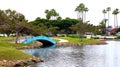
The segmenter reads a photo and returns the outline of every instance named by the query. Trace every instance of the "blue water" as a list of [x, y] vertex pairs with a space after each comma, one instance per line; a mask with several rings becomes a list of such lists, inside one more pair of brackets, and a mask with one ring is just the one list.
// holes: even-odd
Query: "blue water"
[[32, 67], [120, 67], [120, 41], [105, 41], [109, 44], [105, 45], [89, 45], [69, 47], [65, 47], [51, 48], [45, 48], [35, 49], [31, 49], [23, 50], [26, 52], [32, 55], [43, 58], [44, 60], [44, 62], [38, 63], [34, 65], [29, 66]]

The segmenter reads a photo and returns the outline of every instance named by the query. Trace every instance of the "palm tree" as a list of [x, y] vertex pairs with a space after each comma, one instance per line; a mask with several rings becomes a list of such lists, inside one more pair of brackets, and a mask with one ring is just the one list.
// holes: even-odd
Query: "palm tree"
[[118, 8], [115, 9], [115, 11], [114, 9], [112, 14], [114, 15], [114, 27], [118, 27], [118, 23], [117, 14], [119, 14], [119, 12], [120, 12]]
[[78, 13], [78, 19], [82, 20], [83, 22], [83, 15], [85, 7], [86, 6], [82, 3], [80, 4], [78, 4], [80, 5], [76, 7], [75, 11], [79, 12]]
[[109, 24], [110, 14], [109, 16], [111, 9], [110, 7], [107, 7], [106, 11], [108, 12], [108, 26], [109, 28]]
[[[104, 19], [102, 20], [106, 20], [106, 16], [105, 16], [107, 12], [106, 11], [104, 8], [103, 11], [102, 11], [104, 15]], [[105, 25], [105, 28], [103, 29], [106, 29], [106, 21], [104, 21]]]
[[55, 9], [50, 9], [52, 10], [45, 10], [47, 20], [48, 19], [49, 20], [50, 19], [54, 20], [55, 18], [56, 20], [59, 15], [56, 11]]
[[89, 10], [87, 7], [85, 8], [84, 9], [84, 13], [85, 11], [84, 17], [84, 21], [86, 21], [86, 12], [90, 11]]
[[50, 10], [45, 10], [47, 20], [48, 18], [48, 21], [51, 17], [51, 15], [49, 11]]
[[101, 34], [106, 34], [106, 23], [107, 19], [103, 19], [100, 23]]
[[104, 19], [106, 19], [105, 13], [106, 14], [107, 13], [105, 9], [102, 10], [104, 11], [102, 11], [104, 15]]

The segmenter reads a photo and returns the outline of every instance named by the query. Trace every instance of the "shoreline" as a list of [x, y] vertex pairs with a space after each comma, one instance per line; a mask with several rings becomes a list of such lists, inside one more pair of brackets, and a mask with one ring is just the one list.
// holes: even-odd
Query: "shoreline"
[[58, 43], [57, 42], [56, 47], [67, 46], [75, 46], [88, 45], [103, 45], [108, 44], [104, 41], [100, 42], [92, 43], [87, 44], [89, 43], [72, 43], [68, 42]]

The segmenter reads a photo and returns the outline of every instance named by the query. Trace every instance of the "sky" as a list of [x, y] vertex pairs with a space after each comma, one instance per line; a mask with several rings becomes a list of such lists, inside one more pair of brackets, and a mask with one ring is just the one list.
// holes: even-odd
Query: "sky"
[[[89, 10], [90, 11], [88, 11], [86, 16], [87, 16], [86, 20], [90, 21], [89, 23], [96, 25], [98, 25], [100, 21], [104, 18], [104, 16], [102, 12], [102, 10], [108, 8], [106, 7], [111, 7], [110, 18], [110, 25], [112, 25], [113, 27], [114, 23], [113, 25], [114, 16], [112, 15], [112, 11], [116, 8], [120, 9], [120, 5], [118, 1], [119, 0], [0, 0], [0, 9], [5, 10], [7, 9], [16, 10], [16, 11], [21, 13], [24, 14], [27, 20], [31, 21], [35, 20], [36, 16], [37, 17], [45, 18], [45, 13], [43, 12], [47, 9], [55, 9], [59, 14], [62, 18], [64, 18], [68, 17], [77, 19], [77, 13], [74, 11], [77, 6], [81, 3], [84, 3], [87, 8], [88, 6]], [[120, 22], [119, 17], [120, 19], [120, 15], [118, 15], [118, 22], [119, 20]], [[120, 23], [118, 23], [119, 24], [120, 26]]]

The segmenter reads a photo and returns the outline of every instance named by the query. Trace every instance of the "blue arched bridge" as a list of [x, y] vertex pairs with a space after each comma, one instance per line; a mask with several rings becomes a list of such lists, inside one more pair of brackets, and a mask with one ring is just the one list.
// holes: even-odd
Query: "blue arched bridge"
[[44, 36], [35, 36], [37, 37], [33, 37], [26, 39], [23, 43], [23, 44], [27, 44], [32, 42], [33, 41], [40, 41], [43, 45], [43, 47], [55, 46], [56, 45], [56, 41], [55, 41], [52, 39], [48, 37]]

